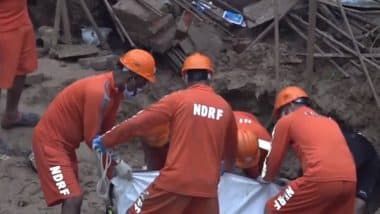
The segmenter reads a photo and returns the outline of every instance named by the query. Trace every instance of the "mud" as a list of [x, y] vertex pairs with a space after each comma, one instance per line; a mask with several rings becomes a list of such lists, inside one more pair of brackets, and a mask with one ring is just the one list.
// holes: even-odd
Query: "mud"
[[[292, 47], [300, 48], [305, 46], [292, 34], [288, 34], [286, 41], [281, 44], [281, 67], [279, 82], [275, 80], [273, 52], [273, 43], [270, 38], [240, 55], [228, 49], [224, 49], [217, 55], [215, 63], [217, 72], [213, 84], [217, 91], [230, 102], [234, 109], [252, 112], [270, 129], [273, 125], [271, 118], [274, 97], [277, 89], [290, 84], [294, 84], [306, 87], [318, 110], [361, 132], [371, 140], [379, 153], [380, 151], [380, 115], [364, 75], [359, 71], [345, 65], [346, 70], [354, 74], [352, 79], [346, 79], [333, 67], [321, 60], [316, 61], [315, 71], [308, 76], [304, 73], [305, 64], [303, 59], [291, 59], [284, 54]], [[29, 128], [21, 128], [8, 131], [0, 130], [0, 136], [11, 150], [17, 151], [17, 155], [5, 160], [0, 160], [0, 190], [5, 193], [0, 195], [0, 213], [58, 213], [58, 207], [46, 208], [38, 182], [37, 176], [29, 167], [24, 155], [30, 150], [31, 137], [33, 129]], [[39, 61], [39, 70], [33, 75], [44, 75], [41, 77], [34, 77], [30, 78], [22, 98], [21, 109], [42, 114], [48, 105], [58, 92], [72, 82], [86, 76], [99, 73], [89, 69], [83, 69], [76, 63], [67, 63], [41, 57]], [[177, 72], [169, 70], [164, 59], [158, 58], [161, 66], [158, 72], [158, 83], [147, 89], [149, 93], [124, 102], [118, 120], [120, 121], [134, 114], [139, 110], [171, 92], [183, 88], [183, 84]], [[79, 148], [80, 178], [85, 197], [83, 205], [83, 213], [104, 213], [104, 202], [96, 195], [95, 187], [98, 176], [97, 164], [94, 156], [86, 146]], [[140, 143], [135, 142], [130, 144], [121, 146], [123, 157], [135, 168], [141, 168], [144, 164]], [[297, 162], [290, 152], [281, 170], [281, 176], [293, 178], [297, 176]], [[52, 25], [52, 20], [33, 12], [38, 26], [45, 25]], [[375, 70], [369, 70], [377, 91], [380, 94], [380, 74]], [[1, 98], [0, 113], [4, 108], [5, 95], [3, 91]], [[53, 1], [46, 5], [50, 12], [54, 12], [54, 6]], [[80, 18], [73, 17], [75, 23], [87, 23]], [[372, 204], [372, 212], [379, 202]]]

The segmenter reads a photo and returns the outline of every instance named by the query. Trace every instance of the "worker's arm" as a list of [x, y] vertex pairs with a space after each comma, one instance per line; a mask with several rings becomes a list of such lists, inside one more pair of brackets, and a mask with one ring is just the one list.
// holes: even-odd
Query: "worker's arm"
[[105, 133], [102, 137], [103, 144], [107, 148], [120, 144], [134, 137], [141, 137], [148, 132], [145, 131], [153, 127], [155, 127], [160, 124], [167, 123], [169, 122], [173, 113], [173, 109], [176, 104], [174, 95], [168, 95], [146, 109], [139, 112], [135, 115], [119, 124], [115, 126], [110, 130]]
[[238, 137], [237, 136], [237, 125], [233, 115], [231, 115], [231, 117], [227, 130], [226, 137], [224, 145], [224, 170], [227, 172], [232, 172], [235, 162], [236, 158], [237, 144]]
[[272, 138], [273, 138], [271, 149], [268, 154], [265, 160], [261, 174], [261, 178], [265, 181], [272, 182], [277, 175], [281, 166], [282, 161], [287, 151], [290, 139], [289, 136], [289, 130], [290, 122], [289, 117], [279, 120], [274, 129]]
[[108, 103], [108, 100], [106, 96], [103, 88], [97, 88], [90, 86], [87, 88], [85, 88], [86, 91], [84, 96], [83, 119], [84, 139], [87, 145], [91, 148], [93, 139], [96, 135], [100, 134], [103, 117], [103, 112]]

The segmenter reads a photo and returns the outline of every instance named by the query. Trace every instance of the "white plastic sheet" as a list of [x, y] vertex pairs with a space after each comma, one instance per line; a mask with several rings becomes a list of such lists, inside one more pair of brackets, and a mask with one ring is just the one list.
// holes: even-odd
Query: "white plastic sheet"
[[[277, 193], [279, 192], [280, 187], [275, 184], [261, 184], [251, 179], [237, 175], [228, 173], [225, 173], [221, 178], [218, 189], [220, 212], [222, 214], [257, 214], [264, 213], [264, 209], [266, 201]], [[116, 208], [119, 214], [124, 214], [128, 208], [132, 205], [142, 191], [146, 189], [151, 182], [159, 175], [158, 171], [145, 172], [133, 172], [133, 181], [129, 182], [117, 177], [113, 178], [111, 182], [114, 184], [114, 192], [116, 200]]]

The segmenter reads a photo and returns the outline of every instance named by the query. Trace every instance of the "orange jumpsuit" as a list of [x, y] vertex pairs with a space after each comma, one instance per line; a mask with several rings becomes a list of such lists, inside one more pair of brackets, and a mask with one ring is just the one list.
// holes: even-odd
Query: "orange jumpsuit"
[[[253, 131], [258, 138], [261, 139], [271, 142], [271, 136], [269, 133], [255, 116], [247, 112], [238, 111], [234, 111], [234, 114], [238, 128], [238, 129], [242, 127], [246, 127]], [[259, 176], [266, 156], [267, 156], [267, 151], [262, 149], [260, 151], [260, 159], [258, 164], [257, 165], [243, 170], [244, 172], [248, 177], [255, 178]]]
[[83, 195], [78, 180], [78, 171], [77, 160], [75, 151], [83, 140], [91, 147], [93, 138], [98, 134], [103, 133], [114, 125], [116, 118], [119, 105], [124, 95], [114, 87], [113, 77], [111, 72], [104, 74], [88, 77], [75, 82], [63, 90], [52, 102], [35, 128], [33, 135], [33, 148], [38, 172], [46, 202], [50, 206], [61, 203], [64, 199]]
[[37, 56], [36, 43], [33, 26], [29, 17], [27, 6], [27, 0], [0, 0], [0, 88], [11, 88], [16, 75], [23, 75], [35, 71], [37, 67]]
[[187, 89], [167, 95], [158, 102], [117, 126], [105, 134], [103, 139], [105, 147], [112, 147], [133, 137], [143, 136], [146, 130], [159, 124], [170, 123], [170, 140], [169, 149], [165, 165], [156, 179], [131, 207], [127, 213], [149, 213], [160, 214], [193, 213], [208, 214], [219, 213], [217, 191], [221, 169], [221, 162], [224, 158], [234, 162], [237, 142], [237, 128], [230, 105], [221, 97], [216, 94], [211, 87], [203, 84], [195, 84]]
[[348, 214], [354, 212], [354, 204], [356, 189], [356, 175], [354, 162], [348, 147], [337, 123], [330, 118], [318, 114], [308, 107], [300, 107], [289, 115], [285, 116], [279, 120], [274, 129], [273, 134], [272, 148], [266, 160], [262, 173], [263, 180], [273, 181], [280, 168], [281, 162], [290, 144], [296, 155], [301, 162], [303, 171], [303, 176], [293, 181], [277, 195], [268, 201], [266, 206], [268, 213], [290, 213], [295, 214], [299, 213], [318, 214], [323, 213]]

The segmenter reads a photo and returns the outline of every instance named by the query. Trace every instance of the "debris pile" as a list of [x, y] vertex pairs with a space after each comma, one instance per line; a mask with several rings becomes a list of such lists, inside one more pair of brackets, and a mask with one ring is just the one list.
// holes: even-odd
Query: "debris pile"
[[[315, 69], [314, 60], [322, 60], [329, 63], [340, 73], [339, 77], [350, 79], [355, 82], [357, 78], [365, 77], [377, 104], [380, 108], [380, 100], [371, 77], [371, 70], [380, 70], [380, 2], [376, 0], [321, 0], [315, 1], [293, 0], [257, 0], [253, 1], [197, 0], [121, 0], [115, 1], [103, 0], [105, 8], [113, 22], [113, 28], [123, 43], [131, 47], [143, 47], [152, 51], [166, 56], [173, 70], [178, 71], [185, 57], [195, 50], [204, 52], [216, 61], [229, 56], [233, 50], [235, 55], [240, 56], [257, 46], [262, 40], [272, 38], [273, 29], [276, 36], [274, 40], [273, 63], [277, 80], [279, 67], [284, 61], [301, 64], [306, 59], [306, 69], [309, 74]], [[110, 46], [100, 27], [96, 23], [84, 0], [79, 1], [84, 15], [91, 24], [90, 28], [81, 29], [94, 37], [86, 39], [82, 34], [82, 41], [96, 41], [81, 46], [73, 45], [69, 21], [67, 15], [67, 9], [66, 0], [58, 0], [56, 4], [56, 14], [54, 26], [41, 29], [38, 38], [45, 46], [43, 50], [49, 50], [50, 54], [58, 58], [81, 57], [100, 54], [110, 58], [109, 52], [103, 53], [99, 47], [110, 51]], [[310, 47], [293, 46], [287, 41], [290, 35], [294, 35], [292, 39], [296, 38], [304, 41]], [[60, 40], [63, 44], [57, 44], [61, 20], [63, 24], [63, 35]], [[284, 46], [289, 45], [286, 49], [280, 47]], [[83, 64], [89, 65], [88, 60]], [[101, 68], [106, 66], [94, 66]]]
[[[119, 0], [113, 7], [125, 27], [132, 37], [132, 40], [141, 45], [160, 53], [166, 53], [174, 65], [179, 66], [186, 55], [195, 50], [202, 50], [214, 57], [220, 52], [226, 49], [231, 48], [240, 52], [255, 45], [269, 34], [274, 27], [275, 8], [272, 0], [262, 0], [250, 2], [245, 5], [239, 5], [242, 9], [238, 9], [233, 5], [221, 0], [208, 1], [174, 0], [170, 1], [146, 0]], [[349, 63], [361, 69], [362, 67], [358, 61], [359, 56], [363, 58], [364, 62], [374, 68], [379, 69], [380, 47], [379, 35], [380, 31], [379, 19], [380, 9], [380, 1], [342, 1], [344, 11], [347, 21], [343, 17], [340, 6], [335, 0], [319, 0], [315, 15], [317, 22], [315, 29], [316, 38], [314, 58], [325, 59], [335, 66], [345, 77], [360, 75], [360, 72], [348, 73], [339, 62], [343, 59], [349, 59]], [[307, 2], [298, 0], [284, 0], [278, 1], [277, 10], [278, 16], [281, 20], [281, 27], [285, 24], [297, 34], [302, 39], [307, 40], [309, 24], [308, 20], [309, 12]], [[302, 57], [308, 55], [304, 51], [286, 53]], [[355, 43], [359, 47], [360, 55], [354, 48]], [[353, 37], [349, 34], [348, 25], [353, 33]]]

